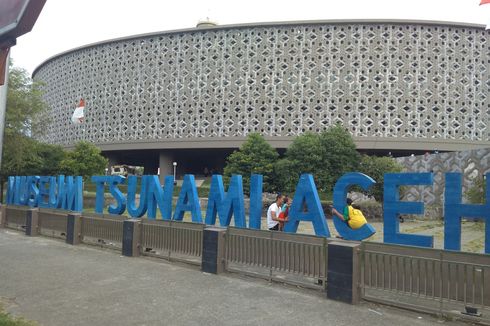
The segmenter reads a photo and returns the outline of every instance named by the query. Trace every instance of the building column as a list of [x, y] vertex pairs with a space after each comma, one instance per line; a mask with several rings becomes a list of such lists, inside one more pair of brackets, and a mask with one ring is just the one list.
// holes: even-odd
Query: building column
[[160, 172], [159, 177], [160, 183], [163, 184], [165, 176], [169, 175], [173, 175], [173, 164], [174, 158], [170, 151], [161, 151], [159, 154], [159, 168]]
[[111, 175], [111, 169], [114, 165], [118, 165], [118, 160], [116, 155], [115, 154], [105, 153], [105, 155], [108, 160], [108, 167], [107, 165], [108, 170], [107, 174], [110, 175]]

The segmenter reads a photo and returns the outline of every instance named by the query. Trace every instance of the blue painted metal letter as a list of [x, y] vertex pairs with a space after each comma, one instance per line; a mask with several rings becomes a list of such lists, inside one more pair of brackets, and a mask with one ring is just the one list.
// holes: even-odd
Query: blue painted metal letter
[[250, 196], [249, 219], [249, 228], [256, 229], [260, 230], [261, 226], [262, 204], [263, 175], [253, 174], [252, 173], [250, 181]]
[[403, 202], [399, 200], [399, 186], [404, 185], [432, 185], [433, 181], [433, 173], [386, 173], [384, 177], [384, 242], [397, 244], [427, 247], [433, 247], [433, 237], [424, 235], [406, 234], [399, 232], [399, 214], [424, 214], [424, 204], [421, 202]]
[[[300, 177], [289, 213], [289, 220], [285, 225], [284, 232], [296, 232], [300, 221], [307, 221], [312, 222], [316, 235], [321, 236], [330, 237], [330, 233], [326, 221], [325, 217], [312, 174], [302, 174]], [[303, 211], [305, 207], [307, 211]]]
[[485, 204], [462, 204], [462, 173], [445, 173], [446, 186], [445, 190], [444, 219], [444, 249], [449, 250], [461, 250], [461, 219], [465, 217], [483, 219], [485, 222], [485, 253], [490, 255], [490, 188], [488, 182], [490, 179], [490, 173], [486, 173], [486, 191]]
[[174, 214], [173, 219], [178, 221], [182, 221], [186, 211], [190, 211], [192, 218], [192, 222], [198, 223], [202, 223], [201, 210], [197, 191], [195, 183], [194, 175], [185, 175], [182, 186], [176, 206]]
[[224, 188], [221, 175], [213, 175], [209, 194], [206, 215], [206, 224], [210, 225], [214, 225], [216, 221], [216, 215], [218, 214], [220, 222], [220, 226], [228, 226], [230, 225], [232, 214], [235, 218], [235, 226], [243, 228], [246, 227], [242, 179], [242, 175], [232, 175], [228, 191], [225, 195]]
[[[341, 215], [346, 205], [346, 200], [348, 191], [350, 186], [357, 185], [361, 186], [362, 189], [367, 190], [376, 182], [370, 177], [361, 173], [356, 172], [354, 173], [349, 173], [342, 176], [335, 185], [333, 195], [333, 201], [334, 207]], [[347, 223], [334, 216], [332, 217], [337, 230], [342, 237], [347, 240], [355, 240], [359, 241], [368, 238], [377, 232], [372, 225], [366, 224], [358, 229], [353, 229], [349, 227]]]

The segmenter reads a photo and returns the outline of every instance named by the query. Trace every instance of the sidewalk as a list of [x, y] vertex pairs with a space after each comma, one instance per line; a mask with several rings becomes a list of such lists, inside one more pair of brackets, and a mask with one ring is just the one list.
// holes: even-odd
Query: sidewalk
[[42, 237], [31, 238], [15, 231], [0, 229], [0, 300], [9, 312], [36, 321], [45, 326], [68, 325], [266, 325], [386, 325], [409, 326], [435, 324], [458, 325], [463, 323], [438, 321], [435, 317], [365, 303], [354, 306], [327, 300], [324, 293], [299, 289], [255, 279], [245, 279], [234, 276], [205, 274], [195, 268], [169, 263], [165, 261], [146, 258], [124, 258], [117, 252], [83, 245], [71, 246], [59, 241]]

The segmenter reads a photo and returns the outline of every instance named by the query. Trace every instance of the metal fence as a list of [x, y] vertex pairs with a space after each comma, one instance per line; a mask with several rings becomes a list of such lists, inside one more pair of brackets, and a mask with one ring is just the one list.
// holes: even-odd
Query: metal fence
[[46, 236], [64, 239], [66, 239], [67, 225], [67, 216], [68, 212], [66, 211], [59, 210], [39, 209], [38, 214], [38, 229], [40, 234]]
[[225, 267], [227, 271], [278, 281], [290, 284], [320, 289], [326, 287], [327, 263], [327, 239], [323, 237], [268, 231], [244, 229], [229, 227], [226, 234], [225, 251]]
[[[490, 255], [459, 252], [367, 242], [362, 242], [359, 253], [360, 267], [354, 271], [358, 276], [363, 299], [415, 310], [446, 315], [466, 316], [481, 323], [490, 323]], [[228, 227], [224, 239], [224, 258], [225, 271], [317, 289], [326, 288], [328, 264], [328, 243], [326, 238], [307, 235]], [[176, 221], [152, 220], [143, 218], [140, 225], [139, 250], [144, 255], [200, 265], [202, 260], [204, 224], [188, 223]], [[83, 214], [81, 220], [81, 239], [83, 243], [118, 249], [122, 249], [124, 216], [91, 214]], [[67, 211], [40, 209], [37, 214], [39, 234], [66, 238], [67, 226]], [[26, 207], [8, 206], [3, 209], [6, 227], [24, 231], [26, 226]]]
[[189, 223], [176, 221], [156, 220], [151, 220], [143, 218], [141, 225], [141, 254], [150, 256], [154, 256], [171, 260], [181, 261], [197, 265], [201, 265], [203, 231], [205, 226], [204, 224]]
[[24, 231], [25, 231], [26, 225], [26, 207], [24, 206], [10, 206], [10, 205], [5, 208], [6, 215], [5, 217], [1, 217], [6, 219], [5, 226], [8, 228]]
[[93, 244], [115, 249], [122, 249], [123, 227], [123, 222], [128, 218], [121, 216], [115, 215], [83, 214], [82, 218], [81, 235], [81, 242], [88, 244]]
[[[481, 321], [490, 322], [490, 255], [455, 252], [441, 250], [363, 242], [361, 253], [361, 285], [362, 295], [364, 299], [385, 303], [426, 312], [465, 316]], [[474, 317], [480, 313], [482, 317]]]

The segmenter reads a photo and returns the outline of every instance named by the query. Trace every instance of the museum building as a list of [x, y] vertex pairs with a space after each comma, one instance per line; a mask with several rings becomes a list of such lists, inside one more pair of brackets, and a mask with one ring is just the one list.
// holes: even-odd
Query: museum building
[[[110, 160], [110, 165], [127, 164], [145, 166], [145, 174], [172, 173], [172, 162], [178, 162], [178, 174], [222, 169], [226, 156], [241, 145], [249, 132], [260, 132], [272, 146], [283, 152], [295, 137], [305, 132], [319, 132], [339, 122], [353, 135], [360, 152], [397, 156], [439, 151], [454, 151], [490, 147], [490, 32], [480, 25], [423, 21], [339, 20], [266, 23], [221, 26], [206, 22], [194, 28], [137, 35], [86, 45], [57, 55], [43, 62], [33, 73], [33, 79], [43, 82], [44, 99], [48, 105], [49, 124], [44, 134], [35, 136], [45, 142], [71, 148], [82, 139], [96, 144]], [[80, 99], [85, 101], [83, 124], [73, 124], [70, 119]]]

